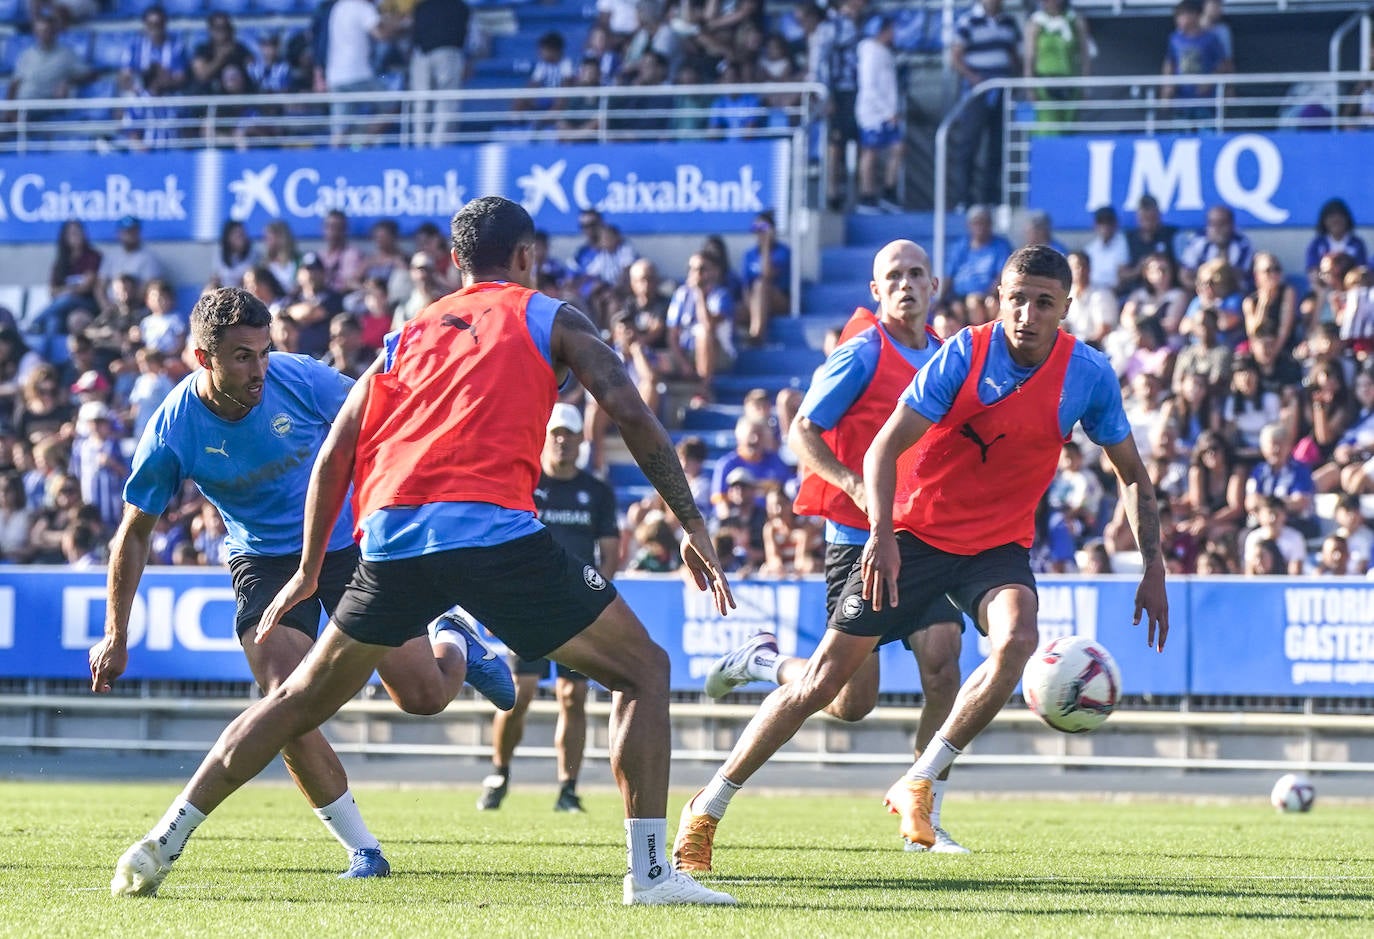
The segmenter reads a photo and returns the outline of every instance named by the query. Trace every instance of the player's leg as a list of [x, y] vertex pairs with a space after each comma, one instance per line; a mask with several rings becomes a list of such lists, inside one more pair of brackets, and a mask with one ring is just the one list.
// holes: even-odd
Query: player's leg
[[483, 642], [475, 626], [461, 609], [456, 608], [435, 619], [430, 625], [427, 636], [417, 637], [387, 655], [379, 666], [378, 675], [392, 700], [408, 714], [431, 715], [441, 713], [458, 693], [465, 681], [502, 711], [514, 706], [515, 690], [510, 671], [502, 659]]
[[302, 662], [280, 685], [234, 720], [225, 730], [182, 793], [145, 838], [131, 847], [119, 860], [111, 887], [114, 895], [150, 895], [156, 891], [199, 823], [230, 795], [261, 772], [291, 740], [315, 730], [363, 687], [389, 647], [354, 641], [331, 623]]
[[[915, 633], [907, 641], [917, 661], [923, 697], [923, 705], [917, 729], [915, 755], [918, 759], [950, 714], [959, 690], [960, 680], [959, 656], [962, 646], [962, 621], [956, 622], [951, 619], [936, 623]], [[935, 843], [929, 850], [941, 853], [967, 853], [967, 849], [958, 843], [941, 825], [943, 801], [948, 789], [949, 767], [932, 784], [931, 824], [935, 834]], [[946, 601], [942, 601], [941, 607], [947, 607], [954, 618], [960, 614]], [[924, 846], [908, 842], [907, 850], [923, 850]]]
[[479, 810], [498, 810], [508, 791], [510, 770], [515, 751], [523, 737], [528, 709], [537, 692], [539, 680], [548, 674], [550, 665], [547, 659], [528, 661], [512, 658], [515, 687], [515, 699], [513, 707], [507, 711], [500, 711], [493, 717], [492, 734], [492, 771], [483, 781], [483, 790], [476, 803]]
[[[276, 689], [304, 659], [314, 641], [322, 602], [331, 612], [356, 563], [356, 551], [344, 550], [326, 555], [316, 596], [287, 613], [279, 627], [271, 632], [261, 644], [254, 642], [253, 631], [264, 611], [298, 567], [298, 556], [242, 556], [234, 559], [231, 567], [236, 596], [236, 628], [254, 679], [266, 693]], [[365, 824], [348, 786], [347, 776], [338, 756], [317, 728], [287, 743], [281, 750], [286, 768], [322, 823], [349, 853], [350, 865], [345, 877], [387, 876], [391, 868], [381, 852], [379, 842]]]
[[560, 666], [555, 682], [555, 693], [559, 708], [554, 740], [557, 757], [560, 791], [555, 806], [556, 811], [582, 812], [583, 808], [576, 788], [585, 749], [587, 723], [586, 704], [588, 685], [586, 677]]
[[[704, 689], [710, 697], [719, 698], [736, 687], [752, 682], [767, 682], [781, 685], [797, 681], [807, 673], [808, 659], [781, 655], [774, 634], [760, 632], [716, 661], [707, 673]], [[864, 661], [825, 708], [825, 712], [841, 720], [852, 722], [860, 720], [870, 712], [877, 703], [879, 668], [877, 657], [873, 656], [871, 661]], [[862, 554], [863, 544], [829, 543], [825, 555], [826, 603], [827, 621], [831, 618], [850, 575]]]
[[890, 788], [885, 803], [903, 818], [900, 830], [903, 837], [929, 847], [936, 843], [931, 817], [934, 781], [951, 766], [959, 754], [992, 720], [1010, 698], [1038, 641], [1037, 617], [1038, 603], [1027, 548], [1012, 543], [970, 557], [953, 558], [940, 551], [931, 555], [932, 567], [942, 565], [951, 585], [949, 596], [963, 609], [973, 611], [976, 624], [990, 638], [991, 654], [967, 679], [958, 692], [949, 716], [907, 773]]
[[674, 869], [667, 854], [666, 802], [671, 749], [671, 731], [668, 712], [670, 658], [652, 639], [623, 599], [617, 595], [592, 624], [549, 654], [555, 660], [589, 676], [612, 692], [610, 739], [611, 769], [621, 790], [625, 811], [629, 870], [624, 881], [625, 904], [732, 904], [734, 898], [701, 886]]

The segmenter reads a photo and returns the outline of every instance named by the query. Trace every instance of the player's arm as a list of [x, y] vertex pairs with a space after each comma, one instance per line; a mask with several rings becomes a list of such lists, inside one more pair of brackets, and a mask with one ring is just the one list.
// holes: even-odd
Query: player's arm
[[127, 667], [128, 625], [134, 598], [149, 556], [151, 539], [158, 517], [143, 511], [131, 504], [126, 504], [119, 528], [110, 543], [110, 556], [107, 572], [107, 604], [103, 639], [89, 650], [88, 657], [92, 679], [92, 692], [107, 693]]
[[1126, 518], [1133, 532], [1144, 563], [1142, 578], [1136, 594], [1133, 623], [1139, 625], [1143, 613], [1147, 614], [1147, 643], [1162, 652], [1168, 633], [1168, 600], [1165, 585], [1165, 564], [1161, 549], [1160, 526], [1154, 486], [1137, 450], [1133, 436], [1127, 435], [1122, 441], [1104, 448], [1117, 476]]
[[306, 495], [303, 542], [300, 565], [295, 575], [281, 589], [263, 614], [256, 631], [255, 642], [261, 642], [287, 611], [314, 593], [332, 532], [347, 496], [352, 477], [360, 428], [366, 408], [368, 392], [373, 376], [380, 371], [386, 359], [380, 355], [377, 360], [353, 386], [338, 413], [315, 461]]
[[863, 597], [871, 601], [875, 610], [882, 610], [885, 593], [890, 606], [898, 605], [897, 582], [900, 564], [893, 525], [893, 503], [895, 498], [898, 457], [921, 439], [935, 423], [903, 402], [898, 403], [892, 414], [876, 436], [864, 458], [864, 484], [870, 522], [870, 535], [861, 559], [864, 582]]
[[860, 509], [866, 511], [866, 498], [864, 481], [862, 477], [840, 461], [822, 436], [823, 428], [804, 415], [797, 415], [788, 432], [788, 444], [808, 469], [846, 493]]
[[705, 525], [669, 436], [641, 398], [618, 356], [608, 347], [586, 315], [566, 303], [556, 312], [551, 337], [551, 353], [555, 365], [566, 365], [619, 428], [622, 437], [643, 472], [684, 527], [686, 538], [682, 550], [684, 560], [701, 590], [711, 589], [721, 614], [735, 605]]

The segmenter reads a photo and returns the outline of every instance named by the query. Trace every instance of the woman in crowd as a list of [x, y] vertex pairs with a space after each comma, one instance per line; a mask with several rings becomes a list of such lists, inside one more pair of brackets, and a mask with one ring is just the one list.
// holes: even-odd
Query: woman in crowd
[[75, 416], [67, 390], [61, 382], [59, 370], [51, 364], [43, 363], [31, 371], [23, 385], [22, 392], [15, 417], [15, 426], [21, 436], [35, 444], [42, 439], [58, 432]]
[[1128, 316], [1133, 323], [1147, 317], [1156, 317], [1161, 321], [1166, 333], [1171, 339], [1178, 336], [1183, 317], [1189, 306], [1187, 293], [1177, 285], [1174, 264], [1168, 255], [1161, 253], [1149, 255], [1142, 264], [1141, 273], [1144, 283], [1129, 294], [1123, 306], [1123, 320]]
[[1285, 281], [1281, 264], [1274, 254], [1262, 250], [1255, 255], [1253, 269], [1256, 291], [1244, 299], [1242, 307], [1247, 341], [1261, 336], [1274, 337], [1283, 352], [1291, 354], [1297, 343], [1297, 293], [1293, 286]]
[[1199, 435], [1189, 463], [1187, 502], [1193, 513], [1186, 527], [1195, 538], [1225, 540], [1234, 538], [1246, 517], [1244, 502], [1247, 475], [1244, 466], [1236, 462], [1232, 448], [1220, 432], [1207, 431]]
[[264, 241], [263, 260], [276, 279], [279, 285], [293, 285], [296, 281], [296, 272], [299, 262], [299, 254], [293, 233], [285, 220], [278, 219], [270, 222], [265, 226], [263, 234]]
[[1180, 327], [1180, 333], [1191, 336], [1196, 330], [1201, 309], [1210, 307], [1216, 310], [1218, 315], [1218, 340], [1234, 350], [1245, 338], [1243, 307], [1244, 297], [1240, 289], [1238, 273], [1221, 257], [1201, 264], [1196, 275], [1196, 295], [1190, 302]]
[[1345, 373], [1338, 362], [1318, 361], [1304, 379], [1298, 410], [1299, 437], [1293, 457], [1313, 469], [1330, 461], [1337, 446], [1347, 430], [1354, 424], [1359, 412], [1359, 406], [1345, 379]]
[[258, 254], [243, 223], [230, 219], [223, 224], [212, 268], [212, 272], [207, 286], [213, 288], [233, 286], [241, 286], [246, 272], [259, 262]]
[[1314, 293], [1321, 287], [1320, 263], [1326, 255], [1333, 252], [1349, 256], [1352, 267], [1366, 264], [1369, 260], [1365, 243], [1355, 231], [1355, 222], [1348, 204], [1340, 198], [1332, 198], [1325, 202], [1319, 210], [1316, 225], [1316, 233], [1307, 246], [1305, 255], [1307, 277]]
[[1240, 356], [1234, 361], [1229, 393], [1223, 401], [1222, 414], [1227, 427], [1231, 430], [1237, 459], [1250, 464], [1259, 459], [1259, 437], [1261, 429], [1267, 424], [1279, 421], [1282, 416], [1282, 404], [1279, 394], [1262, 388], [1258, 366], [1250, 356]]
[[33, 556], [30, 540], [33, 518], [29, 509], [22, 479], [18, 472], [10, 471], [0, 476], [0, 560], [12, 563], [25, 563]]
[[55, 259], [50, 272], [49, 282], [52, 302], [33, 319], [31, 330], [53, 336], [67, 332], [67, 317], [75, 310], [83, 310], [93, 316], [99, 311], [96, 287], [103, 255], [91, 245], [83, 224], [73, 218], [62, 224], [57, 241]]

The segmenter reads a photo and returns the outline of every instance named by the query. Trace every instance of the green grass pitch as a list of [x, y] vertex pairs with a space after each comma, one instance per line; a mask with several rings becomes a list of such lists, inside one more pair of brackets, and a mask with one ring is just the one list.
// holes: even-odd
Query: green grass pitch
[[[940, 936], [1055, 937], [1374, 936], [1374, 813], [1368, 805], [1321, 804], [1305, 816], [1278, 816], [1261, 797], [1245, 802], [1006, 800], [952, 794], [946, 806], [946, 825], [977, 853], [967, 857], [905, 854], [877, 793], [864, 796], [743, 793], [720, 828], [713, 885], [736, 894], [738, 908], [626, 908], [619, 905], [624, 853], [619, 798], [608, 792], [586, 794], [587, 815], [555, 815], [552, 789], [516, 790], [498, 813], [478, 813], [474, 788], [357, 788], [366, 820], [383, 841], [396, 875], [385, 881], [338, 881], [345, 856], [291, 788], [254, 784], [236, 795], [201, 827], [156, 899], [115, 900], [107, 893], [114, 859], [158, 817], [177, 790], [174, 784], [8, 783], [0, 784], [0, 936], [283, 937], [379, 936], [798, 937]], [[671, 798], [670, 833], [686, 791]]]

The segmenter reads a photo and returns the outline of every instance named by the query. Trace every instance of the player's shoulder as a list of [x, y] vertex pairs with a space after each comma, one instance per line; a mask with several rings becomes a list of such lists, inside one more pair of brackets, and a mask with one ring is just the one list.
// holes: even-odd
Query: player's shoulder
[[323, 370], [332, 370], [331, 367], [308, 355], [286, 352], [274, 351], [269, 354], [267, 374], [268, 380], [287, 381], [295, 381], [308, 380], [310, 376]]
[[1088, 372], [1096, 376], [1109, 374], [1115, 379], [1115, 370], [1106, 354], [1090, 345], [1065, 333], [1066, 337], [1072, 341], [1073, 345], [1070, 356], [1070, 367]]

